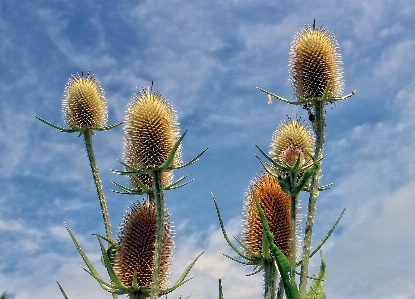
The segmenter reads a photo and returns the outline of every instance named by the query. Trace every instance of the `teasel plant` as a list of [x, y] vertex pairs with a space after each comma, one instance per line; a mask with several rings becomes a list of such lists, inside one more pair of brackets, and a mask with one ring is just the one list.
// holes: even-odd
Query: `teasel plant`
[[[168, 287], [174, 248], [174, 230], [165, 205], [164, 191], [180, 188], [191, 182], [182, 183], [186, 175], [172, 183], [172, 171], [186, 167], [196, 162], [207, 149], [188, 162], [183, 164], [181, 157], [181, 144], [186, 132], [180, 136], [175, 111], [161, 94], [152, 92], [152, 87], [137, 92], [129, 105], [125, 121], [124, 156], [125, 162], [120, 162], [125, 168], [121, 171], [113, 170], [115, 174], [128, 175], [130, 187], [112, 182], [122, 190], [115, 192], [146, 197], [132, 204], [123, 219], [116, 242], [113, 238], [105, 198], [98, 172], [92, 145], [93, 130], [106, 131], [120, 125], [105, 126], [107, 115], [107, 108], [103, 90], [98, 80], [88, 72], [86, 76], [75, 74], [71, 77], [65, 88], [63, 104], [63, 115], [68, 128], [58, 126], [36, 116], [41, 121], [62, 132], [83, 134], [103, 216], [106, 235], [95, 234], [98, 239], [102, 255], [101, 259], [110, 277], [109, 283], [104, 280], [83, 250], [72, 232], [65, 223], [65, 227], [86, 265], [85, 271], [97, 281], [103, 289], [111, 293], [113, 298], [126, 294], [132, 299], [145, 298], [155, 299], [168, 294], [188, 281], [187, 276], [195, 263], [202, 253], [190, 264], [172, 287]], [[64, 298], [69, 298], [59, 281], [59, 287]], [[108, 242], [108, 247], [104, 246], [103, 241]]]
[[80, 76], [78, 72], [71, 76], [65, 87], [62, 105], [63, 118], [68, 128], [66, 128], [55, 125], [37, 116], [36, 118], [61, 132], [70, 133], [77, 133], [83, 137], [93, 177], [99, 200], [107, 239], [112, 239], [111, 225], [108, 212], [105, 195], [103, 191], [102, 184], [99, 174], [93, 147], [92, 137], [95, 131], [107, 131], [119, 126], [123, 122], [107, 126], [108, 109], [104, 91], [99, 81], [94, 75], [89, 72], [84, 75], [83, 71]]
[[[332, 227], [312, 252], [312, 238], [317, 198], [320, 191], [328, 190], [330, 185], [320, 186], [321, 170], [320, 166], [323, 159], [323, 148], [325, 141], [325, 106], [350, 98], [356, 91], [342, 97], [343, 85], [343, 64], [337, 41], [332, 33], [323, 26], [316, 28], [315, 21], [311, 27], [307, 25], [295, 36], [291, 46], [289, 62], [289, 72], [291, 85], [296, 101], [288, 100], [261, 88], [257, 89], [267, 94], [269, 104], [275, 99], [288, 104], [302, 107], [307, 111], [312, 130], [305, 125], [304, 121], [288, 119], [274, 133], [269, 154], [256, 145], [264, 159], [257, 156], [264, 169], [264, 173], [252, 181], [245, 199], [243, 231], [241, 240], [236, 239], [241, 249], [232, 243], [225, 230], [218, 205], [214, 198], [220, 224], [226, 241], [242, 260], [226, 255], [230, 258], [245, 265], [254, 265], [254, 271], [249, 275], [264, 272], [264, 299], [283, 298], [285, 292], [286, 298], [313, 298], [320, 299], [325, 298], [324, 285], [326, 266], [322, 255], [319, 275], [311, 277], [309, 273], [310, 258], [318, 252], [337, 226], [345, 210], [340, 215]], [[304, 235], [301, 241], [300, 217], [298, 213], [299, 196], [304, 191], [309, 193]], [[312, 279], [311, 285], [307, 291], [308, 279]], [[266, 262], [274, 267], [265, 268]], [[296, 275], [299, 275], [299, 283], [297, 286]], [[275, 287], [279, 277], [279, 287]], [[255, 242], [250, 240], [255, 236]], [[257, 244], [254, 250], [253, 244]]]

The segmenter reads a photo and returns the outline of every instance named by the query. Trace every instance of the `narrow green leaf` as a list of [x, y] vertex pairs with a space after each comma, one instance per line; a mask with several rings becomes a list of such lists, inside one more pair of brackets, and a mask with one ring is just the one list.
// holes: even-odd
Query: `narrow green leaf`
[[[339, 223], [345, 212], [347, 207], [345, 208], [344, 208], [342, 212], [332, 227], [327, 233], [325, 236], [316, 247], [310, 255], [310, 258], [316, 254], [321, 248], [327, 240], [331, 235]], [[300, 262], [297, 262], [297, 266], [301, 265], [302, 263], [302, 261], [298, 261]]]
[[318, 276], [314, 278], [309, 290], [307, 291], [306, 295], [306, 299], [326, 299], [326, 295], [323, 290], [324, 288], [324, 284], [326, 277], [326, 265], [321, 252], [321, 263], [320, 270]]
[[291, 276], [291, 268], [290, 263], [282, 251], [275, 245], [274, 241], [274, 237], [270, 230], [265, 214], [254, 192], [253, 193], [264, 230], [268, 239], [273, 255], [277, 264], [278, 269], [281, 275], [287, 299], [300, 299], [299, 292], [295, 280], [295, 278]]
[[[259, 146], [255, 144], [255, 145], [257, 148], [266, 159], [274, 165], [274, 166], [283, 171], [289, 171], [289, 168], [286, 167], [281, 165], [273, 160], [269, 155], [262, 150]], [[261, 162], [262, 165], [267, 165], [257, 156], [256, 156]]]
[[186, 279], [186, 278], [188, 274], [189, 273], [196, 262], [204, 252], [203, 252], [197, 256], [193, 261], [185, 270], [178, 280], [177, 281], [173, 286], [173, 287], [162, 290], [159, 291], [159, 295], [166, 295], [170, 293], [179, 287], [188, 282], [192, 278]]
[[179, 169], [184, 168], [192, 164], [193, 164], [198, 161], [201, 156], [209, 149], [209, 147], [207, 148], [200, 153], [194, 158], [192, 159], [188, 162], [184, 164], [177, 166], [176, 166], [171, 169]]
[[100, 278], [100, 276], [98, 272], [88, 258], [85, 253], [80, 246], [75, 237], [65, 222], [64, 224], [69, 234], [77, 249], [80, 254], [86, 265], [90, 271], [92, 276], [95, 278], [97, 277]]
[[[65, 292], [63, 288], [59, 282], [57, 282], [58, 285], [62, 294], [65, 299], [68, 299], [68, 297]], [[1, 299], [7, 299], [7, 298], [2, 296]]]
[[287, 100], [286, 99], [281, 97], [277, 95], [267, 91], [261, 88], [257, 87], [256, 88], [270, 96], [278, 100], [289, 104], [296, 105], [304, 105], [300, 102], [294, 102]]
[[98, 242], [99, 241], [102, 253], [102, 256], [104, 260], [104, 266], [105, 266], [110, 277], [112, 282], [119, 288], [127, 288], [119, 279], [116, 274], [107, 255], [106, 249], [105, 248], [100, 238], [98, 238]]
[[64, 132], [69, 133], [79, 132], [79, 130], [75, 129], [67, 129], [53, 124], [35, 115], [35, 119], [36, 118], [46, 124], [60, 131], [60, 132]]
[[164, 169], [171, 167], [172, 164], [177, 151], [188, 130], [186, 130], [178, 140], [177, 140], [169, 154], [169, 155], [166, 160], [161, 167], [159, 168]]
[[249, 257], [248, 257], [241, 252], [230, 240], [226, 232], [223, 221], [221, 217], [220, 211], [217, 203], [212, 193], [212, 196], [216, 209], [220, 224], [224, 237], [228, 244], [237, 254], [243, 258], [249, 260], [253, 260]]
[[284, 177], [278, 176], [278, 181], [281, 188], [284, 193], [288, 194], [292, 194], [293, 191], [291, 190], [290, 185], [290, 177]]
[[101, 131], [107, 131], [117, 127], [123, 124], [125, 122], [121, 122], [119, 123], [118, 123], [107, 126], [99, 128], [97, 128], [94, 130]]

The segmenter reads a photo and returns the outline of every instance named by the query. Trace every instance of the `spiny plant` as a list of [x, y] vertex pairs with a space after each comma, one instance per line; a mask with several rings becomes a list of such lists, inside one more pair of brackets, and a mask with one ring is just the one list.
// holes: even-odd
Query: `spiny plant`
[[[274, 99], [293, 105], [302, 106], [308, 113], [314, 133], [302, 121], [289, 119], [278, 128], [273, 135], [269, 155], [257, 146], [265, 161], [258, 157], [266, 173], [252, 183], [248, 190], [248, 203], [245, 203], [244, 228], [242, 239], [237, 241], [245, 252], [238, 249], [230, 240], [223, 225], [218, 204], [214, 200], [224, 237], [233, 250], [245, 260], [240, 261], [230, 256], [230, 258], [246, 265], [255, 265], [253, 274], [264, 271], [264, 299], [283, 298], [285, 289], [285, 298], [325, 298], [324, 287], [326, 268], [322, 254], [320, 272], [317, 277], [310, 277], [309, 272], [310, 258], [319, 250], [329, 237], [341, 219], [343, 212], [320, 243], [311, 252], [313, 228], [315, 221], [316, 202], [320, 191], [329, 189], [330, 185], [320, 186], [321, 170], [321, 163], [323, 159], [323, 146], [325, 142], [325, 106], [344, 100], [354, 95], [355, 91], [345, 96], [341, 96], [343, 88], [343, 64], [336, 39], [324, 26], [316, 28], [315, 21], [312, 27], [307, 25], [295, 36], [291, 46], [289, 62], [289, 72], [291, 85], [296, 101], [290, 101], [261, 88], [257, 88], [268, 95], [268, 104]], [[309, 196], [303, 240], [301, 240], [300, 218], [298, 217], [299, 199], [300, 192], [307, 192]], [[256, 249], [252, 250], [251, 236], [255, 236]], [[287, 197], [287, 203], [283, 204], [281, 192]], [[313, 279], [310, 288], [306, 290], [308, 279]], [[255, 202], [257, 209], [254, 214], [252, 206]], [[277, 276], [280, 280], [278, 289], [276, 286]], [[296, 275], [299, 275], [299, 286], [296, 281]], [[264, 267], [265, 261], [269, 264], [269, 268]], [[264, 189], [267, 195], [264, 200]], [[302, 243], [302, 251], [298, 250]], [[256, 225], [250, 225], [254, 220]], [[271, 185], [271, 176], [274, 181]], [[260, 247], [262, 254], [258, 253]], [[266, 188], [260, 188], [263, 184]]]
[[[101, 252], [101, 259], [109, 277], [108, 281], [102, 278], [67, 225], [66, 229], [86, 265], [85, 269], [114, 299], [123, 294], [132, 299], [157, 298], [167, 295], [188, 281], [187, 276], [202, 253], [188, 266], [173, 286], [169, 286], [175, 234], [172, 228], [172, 216], [166, 210], [165, 191], [180, 188], [192, 181], [185, 182], [186, 176], [173, 181], [173, 171], [192, 165], [205, 153], [206, 149], [185, 164], [182, 160], [182, 143], [187, 131], [180, 135], [176, 112], [160, 92], [153, 92], [152, 86], [138, 91], [134, 94], [128, 107], [124, 122], [107, 126], [107, 106], [103, 89], [99, 81], [89, 72], [84, 76], [83, 72], [71, 76], [65, 88], [62, 109], [66, 128], [58, 126], [36, 116], [41, 121], [61, 132], [76, 133], [83, 137], [103, 217], [105, 235], [96, 234]], [[343, 84], [343, 64], [335, 36], [322, 26], [316, 29], [315, 22], [312, 27], [307, 25], [295, 36], [291, 46], [289, 62], [289, 75], [295, 101], [289, 101], [275, 94], [260, 88], [268, 97], [269, 104], [274, 99], [291, 105], [300, 106], [307, 111], [311, 126], [306, 125], [301, 119], [288, 119], [280, 124], [272, 136], [269, 154], [256, 145], [262, 156], [257, 156], [264, 170], [252, 180], [245, 194], [242, 237], [233, 245], [226, 231], [217, 201], [213, 198], [224, 238], [239, 257], [225, 256], [246, 266], [254, 266], [251, 275], [262, 273], [264, 277], [263, 297], [267, 299], [281, 299], [285, 295], [287, 299], [326, 299], [324, 291], [326, 267], [322, 254], [320, 270], [317, 276], [309, 276], [309, 260], [318, 252], [337, 226], [344, 212], [340, 216], [318, 245], [312, 251], [312, 238], [318, 192], [330, 189], [330, 185], [320, 186], [321, 168], [325, 138], [325, 106], [350, 98], [355, 92], [342, 96]], [[114, 193], [137, 196], [122, 219], [116, 241], [113, 237], [105, 198], [92, 144], [92, 136], [98, 131], [107, 131], [117, 127], [124, 123], [124, 148], [122, 170], [112, 170], [116, 174], [127, 176], [127, 184], [112, 183], [120, 189]], [[302, 191], [309, 194], [305, 227], [301, 225], [299, 196]], [[219, 299], [224, 299], [222, 283], [219, 279]], [[69, 298], [59, 281], [59, 288], [64, 298]], [[297, 285], [296, 274], [300, 278]], [[307, 283], [312, 280], [307, 291]]]

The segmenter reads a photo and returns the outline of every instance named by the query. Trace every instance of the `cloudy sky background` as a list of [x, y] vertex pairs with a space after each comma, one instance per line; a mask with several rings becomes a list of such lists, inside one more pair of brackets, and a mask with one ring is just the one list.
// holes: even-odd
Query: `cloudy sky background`
[[[1, 0], [0, 5], [0, 239], [0, 293], [6, 289], [11, 299], [40, 298], [62, 298], [55, 281], [61, 282], [70, 298], [111, 298], [80, 267], [82, 261], [63, 226], [66, 221], [96, 266], [100, 263], [99, 246], [91, 233], [104, 233], [99, 206], [82, 140], [77, 135], [60, 133], [35, 119], [36, 115], [62, 126], [61, 102], [65, 84], [73, 72], [91, 71], [102, 83], [109, 105], [109, 124], [122, 121], [127, 105], [136, 89], [151, 84], [168, 98], [178, 113], [181, 130], [190, 129], [184, 141], [184, 159], [188, 160], [205, 148], [211, 147], [200, 161], [182, 172], [195, 179], [188, 187], [167, 193], [167, 205], [176, 226], [176, 256], [174, 266], [175, 278], [200, 251], [207, 250], [191, 272], [196, 278], [168, 297], [217, 298], [217, 280], [222, 277], [226, 299], [260, 298], [262, 291], [262, 277], [244, 277], [251, 269], [241, 267], [221, 255], [219, 251], [230, 253], [220, 232], [211, 194], [217, 198], [230, 234], [239, 236], [244, 192], [252, 178], [261, 171], [254, 143], [267, 150], [276, 127], [288, 116], [307, 118], [304, 110], [278, 102], [268, 105], [266, 96], [254, 88], [259, 86], [292, 100], [287, 68], [290, 44], [295, 33], [315, 18], [318, 26], [322, 23], [334, 33], [339, 43], [345, 67], [345, 93], [357, 89], [355, 97], [327, 109], [327, 132], [322, 184], [334, 183], [333, 188], [319, 196], [314, 241], [319, 242], [346, 205], [347, 212], [335, 233], [323, 249], [328, 269], [326, 288], [328, 298], [415, 298], [415, 257], [414, 210], [415, 168], [413, 158], [415, 147], [415, 23], [415, 7], [412, 1], [368, 0], [330, 1], [97, 1], [23, 1]], [[104, 190], [115, 189], [110, 181], [125, 182], [125, 178], [113, 174], [109, 169], [120, 169], [117, 159], [122, 159], [123, 130], [119, 128], [93, 137]], [[127, 207], [136, 199], [107, 191], [106, 195], [114, 233]], [[319, 259], [313, 259], [313, 270], [317, 271]]]

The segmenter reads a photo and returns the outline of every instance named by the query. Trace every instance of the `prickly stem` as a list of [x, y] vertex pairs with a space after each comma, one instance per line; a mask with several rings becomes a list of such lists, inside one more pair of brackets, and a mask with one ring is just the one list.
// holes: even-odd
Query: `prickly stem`
[[159, 283], [160, 267], [162, 251], [163, 240], [164, 234], [165, 211], [164, 194], [162, 182], [162, 171], [156, 170], [153, 174], [154, 198], [157, 214], [156, 240], [155, 244], [154, 261], [154, 267], [152, 277], [152, 284], [150, 298], [153, 299], [157, 299], [159, 291]]
[[100, 180], [98, 169], [95, 158], [95, 156], [92, 144], [92, 140], [93, 130], [88, 128], [81, 132], [84, 137], [85, 145], [89, 160], [92, 173], [96, 188], [98, 196], [103, 217], [104, 224], [106, 232], [106, 237], [111, 240], [112, 240], [111, 224], [110, 223], [109, 216], [107, 208], [105, 196], [103, 191], [101, 179]]
[[[302, 256], [302, 260], [299, 290], [301, 298], [304, 298], [307, 284], [307, 279], [310, 257], [312, 237], [312, 231], [315, 218], [316, 203], [319, 192], [318, 188], [320, 179], [320, 171], [315, 171], [310, 180], [310, 188], [307, 217], [306, 222]], [[316, 140], [314, 157], [316, 160], [322, 158], [323, 147], [325, 135], [325, 124], [324, 105], [324, 101], [320, 100], [316, 100], [313, 104], [315, 111], [315, 121], [316, 125], [315, 130], [316, 136]]]
[[274, 261], [266, 261], [264, 265], [264, 298], [267, 299], [274, 299], [276, 298], [277, 286], [277, 272], [276, 267]]

